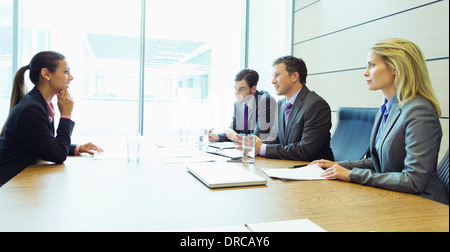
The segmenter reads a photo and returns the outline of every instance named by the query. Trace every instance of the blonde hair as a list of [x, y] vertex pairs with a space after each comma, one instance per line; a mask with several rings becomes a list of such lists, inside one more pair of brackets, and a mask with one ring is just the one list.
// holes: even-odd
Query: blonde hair
[[375, 53], [382, 58], [385, 64], [390, 68], [396, 70], [396, 77], [394, 83], [397, 89], [397, 97], [400, 103], [403, 104], [413, 99], [418, 95], [420, 95], [431, 103], [439, 118], [441, 115], [441, 109], [436, 97], [431, 83], [427, 66], [423, 53], [417, 45], [405, 39], [392, 38], [382, 40], [377, 43], [370, 49]]

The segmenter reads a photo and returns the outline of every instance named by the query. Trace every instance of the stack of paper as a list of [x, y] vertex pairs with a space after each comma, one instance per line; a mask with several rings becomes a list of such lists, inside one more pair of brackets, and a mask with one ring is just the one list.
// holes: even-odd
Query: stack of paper
[[304, 167], [294, 169], [268, 168], [262, 168], [262, 171], [267, 175], [272, 178], [278, 178], [282, 180], [321, 180], [325, 179], [320, 176], [323, 172], [324, 170], [316, 164], [312, 164]]

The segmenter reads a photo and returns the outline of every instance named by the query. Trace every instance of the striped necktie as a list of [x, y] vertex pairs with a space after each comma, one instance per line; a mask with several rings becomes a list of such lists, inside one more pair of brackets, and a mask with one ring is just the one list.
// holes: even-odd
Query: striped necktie
[[284, 113], [285, 117], [285, 129], [286, 127], [286, 126], [288, 122], [290, 114], [293, 104], [292, 104], [288, 102], [286, 104]]
[[245, 104], [244, 115], [244, 128], [245, 134], [248, 134], [248, 108], [247, 104]]

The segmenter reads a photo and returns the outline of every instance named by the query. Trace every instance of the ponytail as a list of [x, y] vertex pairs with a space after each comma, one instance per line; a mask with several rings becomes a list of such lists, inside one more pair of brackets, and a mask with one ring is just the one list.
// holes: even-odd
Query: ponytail
[[[11, 112], [15, 105], [19, 103], [21, 99], [25, 96], [28, 91], [25, 82], [25, 77], [24, 79], [25, 71], [29, 69], [28, 65], [19, 69], [16, 73], [14, 80], [11, 97], [9, 113]], [[1, 131], [0, 136], [3, 136], [6, 126], [6, 121]]]
[[19, 69], [16, 74], [14, 80], [12, 91], [10, 104], [10, 108], [9, 112], [11, 112], [11, 111], [15, 105], [19, 103], [19, 102], [25, 95], [28, 92], [25, 83], [25, 79], [24, 77], [25, 71], [29, 69], [28, 65]]

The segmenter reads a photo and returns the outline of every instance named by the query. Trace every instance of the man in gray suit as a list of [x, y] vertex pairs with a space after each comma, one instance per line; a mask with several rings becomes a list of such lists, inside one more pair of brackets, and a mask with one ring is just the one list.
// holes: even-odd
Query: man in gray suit
[[325, 100], [315, 93], [310, 91], [306, 86], [307, 69], [303, 60], [290, 56], [278, 58], [274, 63], [274, 77], [272, 82], [278, 95], [282, 95], [286, 97], [278, 102], [278, 136], [275, 141], [267, 142], [263, 142], [259, 139], [256, 140], [255, 153], [268, 158], [309, 161], [320, 159], [334, 160], [333, 154], [330, 146], [331, 112], [330, 108]]

